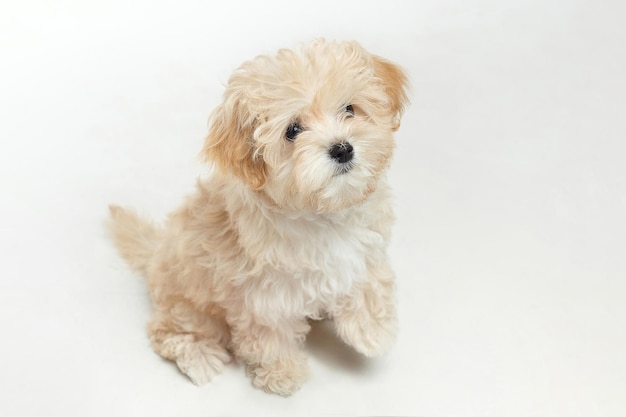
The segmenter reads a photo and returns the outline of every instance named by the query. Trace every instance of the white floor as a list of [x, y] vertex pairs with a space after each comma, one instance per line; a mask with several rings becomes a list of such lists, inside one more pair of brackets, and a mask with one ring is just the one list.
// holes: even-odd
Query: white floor
[[[23, 1], [4, 2], [0, 19], [0, 416], [13, 416], [404, 415], [427, 417], [583, 416], [622, 417], [626, 414], [626, 7], [625, 1], [475, 0], [282, 2], [139, 1]], [[401, 63], [411, 73], [413, 102], [397, 135], [397, 153], [391, 173], [398, 218], [390, 253], [398, 276], [401, 328], [398, 343], [387, 357], [367, 361], [339, 343], [326, 326], [317, 326], [309, 337], [313, 377], [297, 395], [287, 399], [253, 390], [241, 366], [231, 366], [211, 385], [199, 388], [151, 351], [144, 329], [151, 308], [143, 285], [117, 256], [103, 228], [109, 202], [135, 206], [158, 218], [177, 205], [203, 170], [196, 157], [206, 128], [206, 116], [218, 102], [229, 72], [246, 59], [319, 36], [358, 40], [370, 50]]]

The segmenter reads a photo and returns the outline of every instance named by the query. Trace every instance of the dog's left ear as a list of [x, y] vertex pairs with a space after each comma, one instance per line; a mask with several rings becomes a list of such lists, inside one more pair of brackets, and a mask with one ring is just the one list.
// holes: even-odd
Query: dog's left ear
[[257, 154], [253, 136], [256, 122], [254, 114], [249, 111], [244, 94], [240, 94], [235, 88], [227, 89], [223, 103], [219, 105], [211, 116], [208, 136], [206, 138], [201, 154], [204, 159], [215, 163], [220, 170], [232, 174], [240, 179], [251, 189], [260, 189], [266, 182], [266, 165], [261, 156]]
[[401, 67], [385, 59], [372, 54], [373, 66], [375, 75], [382, 80], [386, 92], [390, 99], [392, 116], [394, 125], [392, 130], [397, 130], [400, 126], [400, 120], [405, 109], [409, 102], [407, 91], [409, 84], [407, 75]]

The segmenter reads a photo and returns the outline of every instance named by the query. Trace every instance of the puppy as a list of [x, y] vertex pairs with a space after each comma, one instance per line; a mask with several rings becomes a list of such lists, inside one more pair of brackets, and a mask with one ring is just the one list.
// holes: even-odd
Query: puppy
[[230, 78], [221, 103], [210, 117], [209, 131], [201, 155], [216, 168], [211, 178], [199, 181], [196, 192], [159, 227], [130, 211], [111, 205], [111, 232], [120, 253], [133, 268], [145, 275], [155, 310], [147, 329], [151, 343], [158, 355], [173, 361], [197, 385], [210, 381], [233, 356], [244, 362], [255, 386], [285, 396], [298, 390], [308, 374], [304, 343], [311, 319], [332, 318], [339, 338], [365, 356], [379, 356], [389, 349], [395, 339], [394, 277], [386, 253], [393, 217], [385, 174], [394, 150], [393, 132], [398, 129], [407, 100], [407, 77], [400, 67], [363, 49], [356, 42], [328, 42], [320, 39], [297, 50], [280, 50], [275, 57], [261, 56], [243, 64]]

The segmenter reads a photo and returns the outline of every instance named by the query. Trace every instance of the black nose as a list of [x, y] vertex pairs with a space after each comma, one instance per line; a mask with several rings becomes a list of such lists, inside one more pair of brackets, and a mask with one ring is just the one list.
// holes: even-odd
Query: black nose
[[329, 150], [330, 157], [339, 163], [346, 163], [352, 160], [354, 155], [354, 150], [352, 145], [348, 142], [342, 142], [332, 146]]

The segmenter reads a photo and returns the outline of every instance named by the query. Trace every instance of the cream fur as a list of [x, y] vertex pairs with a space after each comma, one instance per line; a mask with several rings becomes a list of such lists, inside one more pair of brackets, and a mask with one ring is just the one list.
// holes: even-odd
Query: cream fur
[[[133, 211], [112, 206], [111, 231], [122, 255], [133, 268], [146, 275], [155, 311], [148, 330], [155, 352], [172, 361], [196, 384], [207, 383], [233, 356], [244, 361], [255, 386], [286, 396], [298, 390], [308, 373], [304, 344], [310, 319], [333, 318], [339, 337], [366, 356], [380, 355], [390, 347], [395, 338], [394, 277], [385, 254], [393, 218], [385, 174], [394, 146], [392, 133], [397, 129], [406, 101], [407, 79], [400, 67], [369, 53], [355, 42], [327, 42], [320, 39], [295, 51], [281, 49], [275, 57], [262, 56], [243, 64], [229, 80], [222, 103], [213, 114], [203, 156], [218, 168], [212, 178], [200, 180], [196, 190], [161, 228], [136, 215]], [[341, 141], [349, 141], [355, 149], [350, 171], [342, 172], [337, 162], [329, 157], [328, 148]], [[286, 128], [295, 120], [305, 128], [293, 142], [285, 140]], [[352, 104], [354, 115], [344, 109]]]

